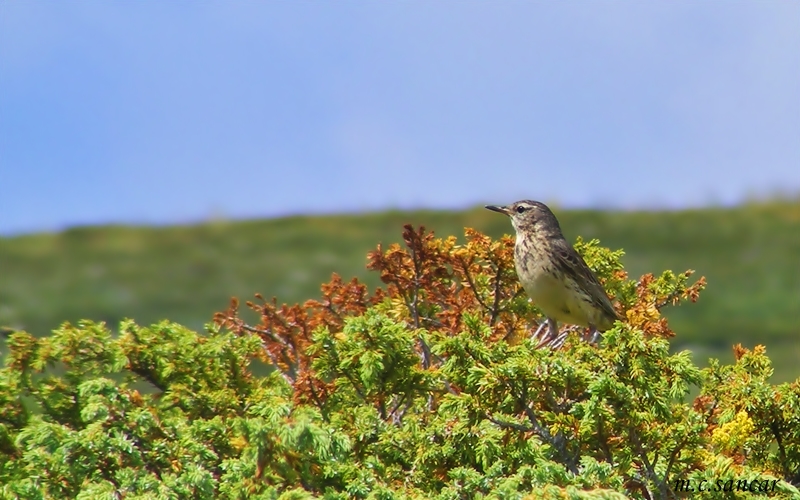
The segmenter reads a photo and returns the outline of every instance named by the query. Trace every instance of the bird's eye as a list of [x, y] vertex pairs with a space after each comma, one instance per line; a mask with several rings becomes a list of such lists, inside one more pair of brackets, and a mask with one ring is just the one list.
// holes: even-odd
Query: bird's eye
[[519, 214], [520, 214], [524, 213], [527, 209], [527, 207], [523, 206], [519, 206], [516, 208], [516, 212]]

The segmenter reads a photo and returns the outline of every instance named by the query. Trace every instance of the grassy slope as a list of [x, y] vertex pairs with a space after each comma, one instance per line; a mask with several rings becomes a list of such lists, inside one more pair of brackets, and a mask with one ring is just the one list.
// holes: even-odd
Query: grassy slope
[[[87, 317], [115, 323], [125, 316], [144, 323], [166, 318], [199, 328], [234, 295], [247, 300], [257, 291], [290, 303], [316, 296], [319, 284], [336, 272], [346, 278], [357, 276], [372, 286], [379, 285], [376, 274], [365, 271], [365, 255], [378, 243], [398, 242], [403, 223], [423, 224], [440, 235], [462, 235], [464, 226], [472, 226], [495, 237], [512, 231], [509, 222], [500, 215], [478, 208], [463, 212], [389, 212], [377, 214], [290, 218], [161, 228], [115, 227], [77, 228], [57, 234], [42, 234], [0, 239], [0, 324], [23, 328], [42, 335], [63, 321]], [[669, 316], [679, 336], [674, 343], [704, 354], [726, 357], [732, 342], [766, 343], [778, 369], [778, 379], [786, 380], [800, 375], [795, 363], [800, 353], [800, 203], [775, 203], [727, 209], [710, 209], [674, 212], [619, 212], [557, 211], [567, 238], [599, 238], [605, 246], [626, 249], [625, 264], [633, 277], [645, 272], [694, 269], [709, 279], [709, 286], [698, 303], [670, 311]]]

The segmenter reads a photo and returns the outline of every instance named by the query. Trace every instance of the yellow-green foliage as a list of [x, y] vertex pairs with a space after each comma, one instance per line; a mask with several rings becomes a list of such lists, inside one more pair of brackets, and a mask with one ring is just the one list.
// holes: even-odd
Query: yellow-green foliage
[[[670, 353], [669, 343], [673, 333], [661, 312], [664, 307], [697, 298], [705, 282], [689, 283], [690, 273], [671, 273], [629, 280], [619, 261], [621, 254], [581, 240], [577, 247], [605, 284], [625, 320], [606, 333], [599, 346], [591, 346], [572, 334], [562, 350], [538, 349], [528, 336], [542, 318], [515, 282], [511, 239], [494, 240], [468, 229], [464, 245], [407, 227], [403, 237], [406, 245], [379, 249], [369, 255], [369, 267], [379, 272], [385, 288], [371, 293], [360, 282], [335, 279], [322, 287], [322, 299], [292, 306], [263, 300], [247, 304], [260, 315], [258, 323], [250, 324], [241, 317], [235, 300], [203, 336], [168, 321], [144, 328], [125, 320], [115, 336], [101, 323], [66, 324], [44, 339], [20, 331], [9, 338], [10, 353], [0, 374], [0, 498], [283, 498], [408, 498], [653, 499], [686, 497], [675, 492], [676, 481], [729, 485], [733, 490], [705, 494], [709, 498], [753, 498], [755, 494], [734, 489], [740, 481], [776, 480], [769, 498], [798, 498], [800, 478], [800, 383], [770, 385], [771, 367], [763, 349], [736, 348], [736, 364], [696, 368], [687, 352]], [[256, 376], [253, 364], [268, 363], [270, 375]], [[690, 391], [700, 392], [694, 401], [686, 402]]]

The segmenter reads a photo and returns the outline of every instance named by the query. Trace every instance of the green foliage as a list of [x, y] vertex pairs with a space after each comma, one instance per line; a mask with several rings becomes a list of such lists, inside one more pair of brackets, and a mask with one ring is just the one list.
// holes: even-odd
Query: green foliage
[[[697, 368], [686, 351], [671, 354], [669, 340], [674, 335], [661, 311], [666, 306], [697, 298], [704, 281], [689, 283], [690, 272], [629, 280], [620, 262], [621, 252], [612, 252], [591, 241], [576, 245], [614, 298], [625, 319], [605, 334], [599, 346], [591, 346], [572, 333], [562, 349], [539, 348], [527, 337], [542, 319], [521, 292], [513, 276], [511, 239], [493, 240], [468, 229], [465, 245], [406, 228], [405, 249], [395, 245], [370, 253], [369, 267], [379, 271], [386, 288], [370, 295], [362, 284], [335, 279], [323, 287], [322, 300], [286, 307], [265, 300], [248, 305], [261, 316], [259, 324], [249, 325], [239, 315], [236, 301], [201, 335], [169, 321], [143, 328], [126, 319], [115, 336], [101, 323], [66, 324], [43, 339], [21, 332], [10, 335], [6, 367], [0, 370], [0, 498], [210, 498], [337, 499], [490, 498], [573, 499], [679, 498], [674, 481], [777, 480], [772, 498], [798, 498], [800, 479], [800, 383], [770, 385], [772, 370], [762, 346], [750, 351], [737, 346], [735, 364]], [[754, 494], [732, 491], [708, 498], [752, 498]], [[253, 373], [261, 362], [269, 365], [268, 376]], [[693, 403], [686, 403], [690, 391], [700, 391]]]

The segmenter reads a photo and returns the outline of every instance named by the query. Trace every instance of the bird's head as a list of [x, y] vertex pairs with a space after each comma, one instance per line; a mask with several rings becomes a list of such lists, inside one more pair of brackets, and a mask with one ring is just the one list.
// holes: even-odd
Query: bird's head
[[534, 232], [543, 236], [560, 236], [562, 235], [559, 223], [552, 211], [544, 204], [540, 202], [529, 200], [522, 200], [507, 206], [497, 206], [489, 205], [484, 208], [504, 214], [510, 218], [515, 231], [519, 232]]

